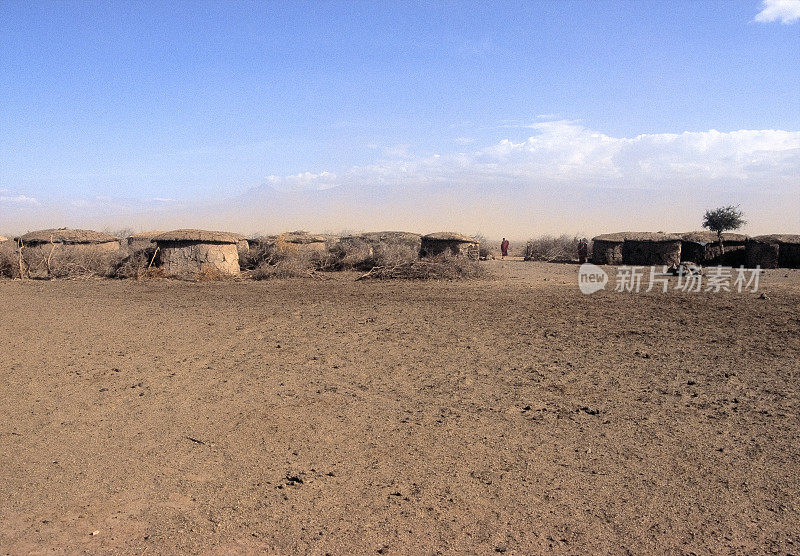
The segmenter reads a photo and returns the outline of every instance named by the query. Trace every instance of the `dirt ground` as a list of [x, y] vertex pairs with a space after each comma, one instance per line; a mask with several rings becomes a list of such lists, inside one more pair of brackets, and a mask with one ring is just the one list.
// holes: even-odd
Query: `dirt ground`
[[263, 282], [195, 283], [172, 281], [0, 281], [0, 474], [0, 553], [295, 553], [329, 554], [539, 553], [799, 553], [800, 544], [800, 270], [769, 270], [760, 285], [767, 298], [751, 293], [579, 293], [576, 265], [491, 261], [491, 278], [463, 283], [355, 282], [353, 274]]

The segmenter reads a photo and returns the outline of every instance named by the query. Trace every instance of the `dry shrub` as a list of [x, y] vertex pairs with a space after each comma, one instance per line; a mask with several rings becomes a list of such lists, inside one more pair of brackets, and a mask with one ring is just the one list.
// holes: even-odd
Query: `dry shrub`
[[23, 247], [24, 271], [27, 278], [41, 279], [62, 278], [115, 277], [120, 266], [124, 264], [127, 254], [123, 251], [116, 251], [112, 252], [92, 249], [88, 248], [79, 250], [65, 249], [63, 245], [55, 244], [51, 245], [40, 245], [29, 247]]
[[262, 241], [257, 243], [255, 242], [251, 243], [250, 247], [247, 251], [241, 250], [239, 253], [240, 270], [253, 270], [263, 263], [271, 260], [276, 251], [275, 242], [267, 241]]
[[317, 270], [327, 270], [330, 265], [329, 252], [294, 250], [282, 250], [273, 246], [272, 250], [265, 250], [268, 254], [258, 265], [253, 272], [252, 277], [256, 280], [302, 277], [312, 277]]
[[253, 272], [252, 277], [256, 280], [262, 280], [288, 278], [303, 277], [312, 277], [316, 269], [311, 257], [299, 256], [295, 254], [292, 256], [285, 257], [273, 263], [265, 261], [260, 264]]
[[577, 248], [580, 237], [563, 234], [559, 236], [543, 235], [529, 240], [526, 247], [525, 260], [556, 262], [568, 262], [577, 260]]
[[358, 279], [396, 279], [419, 280], [459, 280], [484, 277], [486, 273], [484, 268], [479, 262], [463, 257], [456, 257], [447, 255], [409, 261], [404, 261], [394, 265], [374, 267]]
[[371, 242], [362, 238], [354, 237], [345, 242], [341, 242], [332, 247], [330, 251], [329, 267], [324, 270], [353, 270], [366, 271], [376, 267], [391, 267], [415, 261], [419, 258], [419, 247], [406, 242]]
[[117, 268], [114, 277], [122, 279], [134, 279], [138, 280], [150, 278], [158, 278], [164, 275], [163, 269], [150, 265], [153, 260], [154, 250], [150, 249], [134, 251], [125, 256]]
[[208, 282], [225, 281], [233, 279], [232, 275], [223, 272], [214, 265], [209, 264], [203, 266], [200, 271], [194, 278], [199, 282]]
[[4, 242], [0, 247], [0, 276], [14, 278], [25, 278], [40, 279], [93, 277], [143, 279], [162, 276], [163, 272], [155, 267], [148, 269], [152, 256], [152, 251], [137, 251], [131, 252], [124, 248], [114, 252], [86, 249], [81, 251], [65, 250], [62, 245], [42, 245], [23, 247], [22, 274], [21, 276], [18, 246], [13, 242]]
[[326, 243], [324, 250], [317, 251], [298, 246], [275, 238], [268, 238], [259, 242], [253, 242], [248, 252], [240, 251], [240, 266], [242, 270], [254, 270], [264, 263], [274, 265], [288, 259], [297, 259], [310, 263], [318, 270], [332, 265], [334, 257], [332, 250], [334, 243]]

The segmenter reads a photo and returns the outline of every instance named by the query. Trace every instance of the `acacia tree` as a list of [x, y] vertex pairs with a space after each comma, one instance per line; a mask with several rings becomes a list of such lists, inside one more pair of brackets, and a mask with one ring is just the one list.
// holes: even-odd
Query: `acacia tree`
[[722, 233], [726, 231], [730, 231], [738, 229], [746, 224], [743, 213], [738, 206], [732, 205], [711, 210], [707, 210], [704, 215], [702, 226], [717, 233], [722, 255], [724, 252], [724, 247], [722, 239]]

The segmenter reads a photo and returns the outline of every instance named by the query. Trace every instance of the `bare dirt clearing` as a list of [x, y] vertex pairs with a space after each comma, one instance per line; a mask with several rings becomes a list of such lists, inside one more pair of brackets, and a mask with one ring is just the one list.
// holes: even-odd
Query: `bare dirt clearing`
[[0, 552], [16, 554], [48, 551], [190, 552], [433, 553], [438, 551], [559, 552], [796, 552], [800, 551], [800, 270], [771, 270], [761, 279], [767, 300], [751, 293], [580, 294], [576, 284], [577, 266], [493, 261], [495, 279], [466, 282], [354, 282], [355, 274], [335, 274], [328, 280], [293, 279], [264, 282], [192, 283], [173, 281], [0, 281], [2, 312], [0, 371]]

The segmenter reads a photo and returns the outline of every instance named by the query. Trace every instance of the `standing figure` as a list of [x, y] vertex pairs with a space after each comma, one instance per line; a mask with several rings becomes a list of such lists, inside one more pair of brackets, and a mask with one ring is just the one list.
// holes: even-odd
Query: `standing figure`
[[587, 238], [582, 238], [578, 243], [578, 255], [580, 264], [584, 264], [587, 260], [588, 256], [588, 242]]
[[501, 258], [505, 258], [508, 254], [509, 245], [509, 241], [505, 238], [503, 238], [501, 245]]

